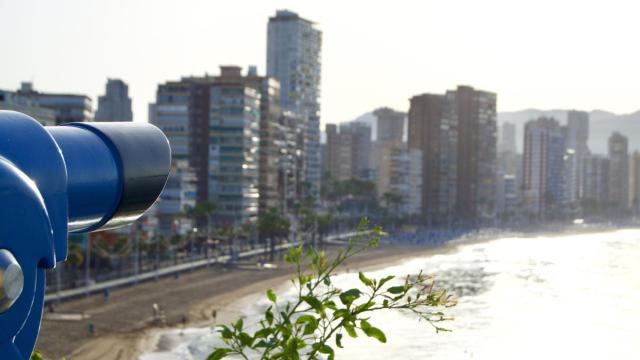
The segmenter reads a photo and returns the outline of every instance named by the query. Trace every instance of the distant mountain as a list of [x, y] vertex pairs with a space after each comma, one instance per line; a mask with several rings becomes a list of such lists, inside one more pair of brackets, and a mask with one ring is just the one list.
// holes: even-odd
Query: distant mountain
[[[630, 151], [636, 150], [640, 150], [640, 111], [630, 114], [617, 114], [605, 111], [596, 110], [590, 112], [590, 123], [589, 146], [593, 153], [606, 154], [607, 150], [607, 142], [609, 137], [614, 131], [618, 131], [629, 138], [629, 145]], [[508, 122], [515, 124], [517, 131], [517, 145], [521, 152], [523, 146], [524, 124], [529, 120], [534, 119], [540, 116], [550, 116], [555, 118], [562, 124], [567, 124], [567, 114], [568, 110], [557, 109], [549, 110], [528, 109], [526, 110], [511, 112], [502, 112], [498, 113], [498, 125]]]

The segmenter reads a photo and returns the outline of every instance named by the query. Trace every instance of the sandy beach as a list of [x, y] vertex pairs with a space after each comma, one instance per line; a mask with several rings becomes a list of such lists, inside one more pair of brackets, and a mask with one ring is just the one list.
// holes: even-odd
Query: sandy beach
[[[186, 317], [186, 326], [194, 327], [228, 323], [238, 318], [244, 308], [238, 301], [251, 295], [260, 296], [269, 288], [277, 288], [289, 280], [294, 270], [282, 261], [273, 269], [256, 268], [248, 262], [227, 268], [218, 265], [183, 273], [179, 278], [171, 277], [143, 283], [130, 287], [112, 290], [108, 302], [100, 294], [62, 303], [55, 307], [56, 314], [84, 314], [85, 320], [65, 321], [49, 319], [45, 313], [36, 349], [44, 353], [46, 359], [55, 360], [63, 358], [70, 360], [122, 360], [137, 359], [141, 353], [154, 350], [156, 336], [160, 331], [183, 327], [182, 320]], [[458, 246], [489, 241], [501, 237], [513, 235], [519, 237], [556, 236], [565, 233], [584, 233], [603, 232], [615, 230], [606, 226], [585, 227], [565, 226], [538, 232], [512, 234], [505, 232], [479, 237], [470, 235], [437, 247], [402, 245], [383, 245], [378, 248], [369, 250], [351, 259], [340, 271], [367, 271], [386, 267], [415, 258], [448, 253], [455, 250]], [[152, 307], [154, 303], [159, 305], [167, 317], [164, 325], [154, 324]], [[338, 250], [339, 246], [328, 246], [326, 250], [330, 256]], [[91, 323], [95, 329], [94, 335], [89, 335], [88, 328]], [[213, 309], [218, 313], [215, 322], [212, 316]]]
[[[187, 326], [198, 326], [213, 325], [212, 310], [218, 311], [215, 323], [226, 323], [238, 317], [241, 308], [232, 306], [235, 301], [252, 294], [259, 294], [271, 287], [275, 288], [289, 280], [293, 269], [280, 261], [276, 269], [259, 269], [248, 266], [237, 266], [229, 269], [218, 266], [205, 268], [182, 274], [179, 278], [166, 278], [112, 291], [108, 302], [100, 294], [63, 303], [55, 307], [56, 314], [84, 314], [88, 319], [67, 321], [44, 319], [36, 348], [42, 352], [47, 359], [88, 360], [122, 360], [137, 359], [141, 352], [151, 350], [154, 344], [155, 335], [158, 331], [182, 326], [183, 317], [187, 318]], [[342, 270], [356, 271], [384, 267], [411, 258], [443, 253], [455, 248], [458, 244], [451, 244], [439, 247], [393, 246], [387, 245], [372, 249], [351, 259]], [[166, 325], [154, 324], [152, 307], [156, 302], [166, 314]], [[94, 335], [89, 335], [88, 329], [91, 323], [95, 329]], [[335, 252], [336, 246], [328, 247], [328, 253]]]

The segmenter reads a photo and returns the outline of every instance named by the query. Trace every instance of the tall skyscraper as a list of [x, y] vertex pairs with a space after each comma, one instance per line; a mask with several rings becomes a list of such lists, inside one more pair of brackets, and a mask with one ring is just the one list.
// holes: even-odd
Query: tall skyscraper
[[377, 124], [377, 142], [388, 141], [403, 141], [406, 113], [397, 111], [387, 107], [383, 107], [375, 110], [373, 113], [376, 118]]
[[467, 86], [460, 86], [455, 90], [447, 91], [446, 100], [449, 104], [450, 117], [455, 118], [458, 133], [457, 168], [456, 213], [459, 220], [492, 219], [496, 214], [496, 208], [497, 138], [496, 106], [497, 98], [495, 93], [477, 90]]
[[566, 191], [567, 201], [571, 203], [575, 202], [582, 198], [584, 193], [584, 182], [583, 178], [585, 162], [589, 155], [588, 141], [589, 133], [589, 112], [571, 110], [568, 113], [568, 121], [566, 139], [566, 146], [569, 156], [566, 164], [567, 168]]
[[517, 153], [516, 138], [516, 127], [513, 123], [506, 122], [501, 125], [501, 135], [499, 145], [499, 151], [504, 152]]
[[608, 143], [608, 153], [610, 162], [609, 183], [609, 201], [613, 210], [624, 211], [628, 209], [629, 195], [629, 167], [628, 144], [628, 138], [618, 132], [614, 132], [610, 137]]
[[305, 19], [293, 12], [285, 10], [279, 10], [274, 17], [269, 18], [268, 29], [267, 56], [267, 75], [277, 78], [281, 85], [281, 104], [283, 109], [292, 111], [301, 115], [305, 120], [304, 154], [305, 158], [305, 180], [308, 184], [312, 193], [317, 194], [320, 188], [321, 173], [320, 154], [320, 93], [322, 32], [316, 28], [315, 23]]
[[410, 100], [410, 108], [408, 116], [408, 148], [422, 151], [422, 181], [421, 198], [422, 212], [428, 216], [431, 222], [444, 224], [449, 222], [453, 215], [456, 197], [457, 169], [457, 125], [456, 118], [451, 115], [450, 105], [444, 95], [423, 94], [414, 96]]
[[98, 102], [98, 107], [95, 116], [95, 121], [131, 121], [133, 120], [131, 99], [128, 93], [128, 85], [123, 81], [119, 79], [108, 79], [106, 86], [106, 91], [105, 95], [99, 97]]
[[556, 214], [561, 210], [564, 198], [564, 171], [565, 139], [563, 129], [555, 119], [543, 117], [527, 122], [525, 128], [523, 169], [523, 192], [525, 212], [535, 218], [544, 219], [548, 216]]

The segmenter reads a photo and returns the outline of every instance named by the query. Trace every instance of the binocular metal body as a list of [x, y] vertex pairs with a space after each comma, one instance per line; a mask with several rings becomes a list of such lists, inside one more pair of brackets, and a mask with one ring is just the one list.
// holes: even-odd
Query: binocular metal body
[[155, 201], [164, 187], [170, 168], [171, 157], [168, 140], [158, 128], [146, 123], [74, 123], [53, 127], [44, 127], [31, 117], [17, 112], [0, 111], [0, 358], [8, 360], [29, 359], [37, 339], [43, 310], [45, 290], [45, 270], [53, 268], [67, 257], [67, 240], [69, 232], [80, 233], [108, 229], [129, 224], [139, 218]]

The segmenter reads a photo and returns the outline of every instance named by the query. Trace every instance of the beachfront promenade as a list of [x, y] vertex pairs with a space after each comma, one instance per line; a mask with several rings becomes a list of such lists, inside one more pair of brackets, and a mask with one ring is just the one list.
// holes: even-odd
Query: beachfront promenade
[[[134, 286], [123, 286], [112, 292], [107, 300], [99, 292], [89, 296], [80, 295], [54, 306], [56, 314], [45, 313], [37, 347], [47, 358], [56, 359], [63, 357], [75, 360], [99, 359], [103, 360], [134, 359], [142, 346], [148, 345], [145, 341], [156, 329], [181, 326], [182, 318], [186, 316], [189, 324], [205, 326], [233, 320], [240, 315], [243, 308], [239, 300], [251, 294], [262, 296], [267, 288], [277, 288], [287, 284], [294, 268], [278, 259], [272, 267], [240, 266], [225, 266], [221, 263], [201, 267], [192, 271], [183, 271], [179, 278], [172, 276], [161, 277], [157, 280], [141, 282]], [[349, 261], [343, 271], [358, 271], [433, 251], [442, 251], [437, 248], [426, 249], [414, 246], [383, 246], [366, 252]], [[165, 314], [165, 325], [154, 323], [153, 304], [157, 304]], [[331, 257], [341, 246], [327, 244], [326, 250]], [[217, 309], [217, 320], [212, 319], [212, 309]], [[89, 325], [94, 327], [94, 335], [89, 334]], [[63, 319], [61, 315], [82, 315]]]
[[[225, 264], [231, 262], [231, 260], [240, 260], [252, 258], [268, 253], [269, 249], [266, 245], [238, 253], [236, 256], [229, 255], [225, 255], [186, 262], [179, 264], [165, 267], [129, 276], [97, 283], [90, 283], [86, 286], [47, 293], [45, 297], [45, 303], [58, 302], [82, 296], [98, 293], [147, 281], [169, 276], [178, 276], [183, 272], [192, 270], [217, 264]], [[335, 234], [327, 236], [325, 241], [329, 243], [348, 238], [356, 234], [355, 232], [347, 232], [339, 234]], [[296, 241], [277, 245], [275, 248], [277, 253], [292, 247], [298, 246], [301, 242]]]

